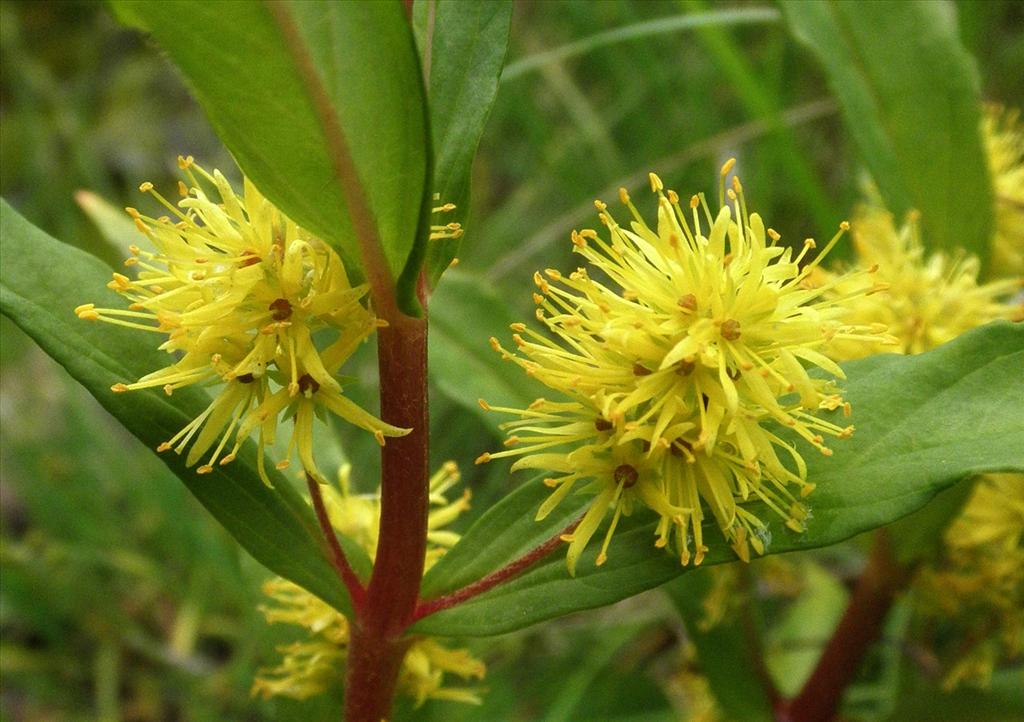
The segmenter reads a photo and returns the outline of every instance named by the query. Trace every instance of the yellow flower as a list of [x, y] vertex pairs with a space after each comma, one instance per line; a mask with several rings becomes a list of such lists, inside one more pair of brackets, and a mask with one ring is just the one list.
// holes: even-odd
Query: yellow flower
[[[308, 631], [307, 639], [279, 647], [283, 659], [275, 668], [259, 670], [252, 692], [267, 698], [276, 695], [305, 699], [336, 687], [346, 660], [350, 625], [345, 617], [314, 595], [285, 579], [272, 579], [262, 589], [273, 604], [261, 608], [268, 622], [294, 624]], [[454, 675], [464, 680], [483, 679], [486, 665], [464, 649], [452, 649], [429, 637], [417, 637], [412, 640], [403, 662], [398, 681], [398, 691], [415, 699], [417, 706], [429, 699], [441, 699], [480, 704], [480, 689], [446, 686], [446, 675]], [[340, 471], [342, 494], [329, 485], [321, 488], [332, 524], [338, 531], [359, 543], [372, 557], [376, 550], [380, 505], [378, 496], [355, 496], [348, 492], [348, 467]], [[429, 523], [427, 569], [459, 540], [458, 535], [443, 528], [469, 507], [469, 491], [451, 503], [444, 494], [461, 479], [455, 463], [447, 462], [430, 480], [431, 509]]]
[[995, 230], [993, 236], [993, 271], [998, 275], [1019, 277], [1024, 275], [1024, 129], [1020, 122], [1019, 111], [1007, 109], [997, 105], [989, 105], [985, 110], [982, 120], [982, 135], [991, 174], [995, 199]]
[[[296, 449], [305, 469], [322, 481], [312, 455], [312, 421], [319, 407], [373, 433], [381, 445], [386, 437], [409, 433], [379, 420], [348, 399], [336, 377], [339, 368], [379, 324], [364, 304], [367, 285], [351, 286], [340, 257], [328, 245], [311, 236], [272, 206], [246, 178], [243, 196], [237, 196], [220, 171], [209, 173], [188, 158], [179, 158], [179, 166], [188, 184], [179, 181], [180, 200], [175, 206], [146, 183], [140, 185], [173, 215], [153, 219], [132, 208], [126, 209], [157, 251], [134, 248], [125, 266], [138, 270], [137, 279], [116, 272], [108, 286], [131, 302], [127, 310], [84, 304], [75, 310], [80, 318], [117, 324], [167, 336], [159, 348], [176, 356], [174, 362], [132, 383], [114, 384], [114, 392], [161, 387], [169, 396], [175, 389], [194, 384], [216, 387], [218, 393], [206, 410], [158, 449], [180, 452], [191, 443], [187, 464], [192, 466], [212, 449], [199, 474], [233, 460], [242, 443], [255, 431], [259, 436], [261, 476], [264, 447], [273, 443], [280, 420], [294, 418], [287, 456], [277, 465], [283, 469]], [[220, 200], [207, 195], [212, 186]]]
[[[854, 244], [857, 252], [857, 268], [870, 268], [876, 271], [876, 279], [887, 287], [882, 292], [858, 297], [852, 304], [851, 320], [866, 324], [874, 323], [885, 324], [900, 341], [897, 347], [859, 343], [837, 343], [833, 351], [837, 358], [850, 359], [881, 352], [920, 353], [950, 341], [970, 329], [996, 319], [1019, 319], [1022, 308], [1019, 303], [1015, 309], [1007, 300], [1020, 286], [1020, 281], [1009, 279], [982, 284], [978, 282], [979, 264], [977, 258], [962, 253], [950, 255], [940, 252], [926, 256], [919, 234], [916, 214], [912, 214], [898, 230], [890, 213], [875, 205], [865, 205], [859, 209], [853, 225]], [[860, 276], [837, 279], [832, 294], [848, 295], [864, 284]]]
[[994, 474], [980, 478], [960, 515], [946, 531], [944, 554], [938, 561], [922, 569], [914, 585], [920, 621], [924, 622], [936, 654], [947, 670], [943, 685], [950, 690], [962, 682], [985, 684], [998, 660], [1019, 657], [1024, 650], [1024, 474]]
[[[651, 184], [658, 197], [658, 223], [650, 229], [622, 189], [620, 196], [634, 218], [628, 229], [619, 225], [602, 202], [596, 204], [609, 240], [590, 229], [572, 233], [574, 248], [596, 271], [580, 268], [568, 275], [550, 269], [535, 276], [537, 315], [549, 335], [514, 323], [515, 354], [492, 338], [492, 347], [569, 401], [538, 400], [527, 409], [495, 409], [521, 417], [504, 425], [510, 435], [504, 451], [482, 455], [477, 461], [520, 455], [512, 469], [547, 469], [563, 475], [545, 482], [557, 489], [538, 515], [543, 516], [581, 479], [595, 499], [570, 541], [569, 570], [609, 509], [614, 517], [597, 562], [602, 564], [618, 518], [639, 502], [659, 513], [656, 547], [674, 538], [681, 562], [700, 564], [707, 550], [701, 526], [707, 508], [740, 558], [750, 559], [750, 547], [762, 554], [770, 540], [766, 525], [745, 502], [760, 501], [800, 532], [809, 513], [799, 498], [813, 491], [800, 452], [775, 432], [768, 422], [787, 427], [826, 456], [831, 453], [823, 436], [848, 437], [854, 430], [817, 416], [821, 409], [850, 411], [831, 381], [810, 376], [808, 365], [842, 379], [842, 371], [827, 355], [832, 342], [885, 340], [884, 327], [849, 324], [844, 320], [845, 300], [825, 299], [836, 283], [812, 284], [808, 277], [843, 234], [841, 229], [812, 261], [804, 263], [815, 243], [808, 239], [795, 255], [756, 213], [749, 213], [740, 183], [736, 179], [714, 214], [702, 196], [693, 196], [684, 211], [675, 192], [664, 190], [661, 180], [651, 173]], [[851, 292], [854, 297], [877, 290], [868, 282]], [[731, 169], [732, 160], [722, 169], [723, 180]]]

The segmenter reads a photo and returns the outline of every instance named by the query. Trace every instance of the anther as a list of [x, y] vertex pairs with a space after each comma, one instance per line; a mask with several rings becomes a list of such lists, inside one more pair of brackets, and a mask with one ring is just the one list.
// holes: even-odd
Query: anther
[[272, 311], [272, 318], [277, 321], [284, 321], [291, 317], [292, 313], [292, 307], [289, 301], [283, 298], [278, 298], [269, 305], [269, 310]]
[[602, 417], [595, 418], [594, 425], [595, 429], [600, 432], [607, 431], [613, 428], [613, 423], [607, 420]]
[[727, 340], [733, 341], [739, 339], [741, 335], [740, 326], [739, 322], [734, 319], [728, 319], [721, 324], [721, 336]]
[[154, 190], [154, 184], [148, 181], [142, 183], [139, 187], [139, 191], [144, 193]]
[[620, 484], [625, 488], [630, 488], [636, 484], [640, 478], [636, 468], [628, 464], [623, 464], [616, 467], [613, 473], [613, 478], [616, 484]]
[[320, 384], [308, 373], [301, 376], [298, 381], [298, 391], [309, 398], [320, 389]]
[[654, 373], [649, 369], [639, 363], [634, 363], [632, 369], [633, 374], [636, 376], [646, 376]]
[[690, 293], [683, 296], [677, 301], [677, 305], [681, 308], [689, 311], [693, 311], [697, 309], [697, 300], [694, 294]]
[[720, 173], [721, 176], [724, 177], [731, 171], [736, 164], [736, 158], [733, 157], [728, 159], [721, 168]]

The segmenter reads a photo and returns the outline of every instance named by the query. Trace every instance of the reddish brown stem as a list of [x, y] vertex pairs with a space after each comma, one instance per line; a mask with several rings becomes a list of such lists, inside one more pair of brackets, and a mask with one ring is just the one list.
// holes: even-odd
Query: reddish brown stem
[[307, 472], [306, 479], [310, 495], [319, 525], [327, 547], [330, 559], [332, 563], [346, 587], [351, 598], [354, 610], [358, 613], [363, 603], [365, 591], [361, 581], [351, 567], [336, 535], [323, 500], [319, 483]]
[[868, 562], [857, 583], [848, 606], [811, 676], [797, 696], [787, 704], [780, 705], [776, 710], [776, 718], [787, 722], [827, 722], [836, 716], [844, 692], [854, 677], [864, 656], [873, 642], [880, 636], [886, 617], [898, 593], [909, 580], [909, 571], [896, 562], [891, 550], [888, 535], [883, 531], [877, 531], [875, 536]]
[[378, 332], [378, 356], [381, 392], [381, 417], [389, 423], [413, 430], [404, 437], [388, 439], [382, 450], [381, 515], [375, 564], [362, 607], [353, 627], [349, 647], [346, 687], [346, 721], [351, 722], [378, 722], [388, 716], [392, 697], [405, 648], [402, 636], [413, 618], [424, 568], [428, 513], [428, 432], [426, 374], [427, 325], [425, 320], [395, 314], [388, 319], [389, 325]]
[[563, 530], [542, 544], [501, 568], [482, 578], [462, 588], [443, 596], [420, 602], [414, 611], [414, 620], [418, 620], [442, 610], [456, 606], [513, 578], [555, 550], [560, 544], [562, 535], [572, 533], [581, 521], [582, 515]]

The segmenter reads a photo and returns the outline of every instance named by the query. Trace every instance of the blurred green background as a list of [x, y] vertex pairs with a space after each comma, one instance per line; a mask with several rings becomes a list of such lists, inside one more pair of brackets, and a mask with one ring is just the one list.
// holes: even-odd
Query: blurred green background
[[[206, 720], [337, 719], [336, 699], [299, 703], [250, 700], [249, 689], [255, 668], [275, 662], [274, 646], [295, 637], [291, 630], [267, 626], [257, 609], [264, 570], [247, 558], [163, 466], [7, 320], [2, 318], [2, 405], [0, 656], [0, 718], [14, 720]], [[721, 162], [734, 155], [752, 205], [790, 238], [827, 235], [850, 212], [858, 194], [859, 165], [818, 66], [776, 19], [728, 27], [667, 31], [602, 47], [563, 61], [535, 64], [537, 55], [601, 32], [708, 8], [700, 2], [578, 2], [516, 2], [508, 68], [478, 158], [459, 272], [484, 277], [513, 320], [530, 314], [531, 274], [536, 267], [573, 268], [567, 234], [574, 227], [594, 225], [593, 198], [613, 200], [620, 184], [632, 190], [642, 211], [654, 208], [644, 189], [649, 169], [684, 194], [711, 190]], [[173, 187], [176, 155], [189, 154], [237, 179], [239, 173], [173, 69], [138, 33], [121, 28], [99, 2], [0, 2], [0, 193], [27, 218], [56, 237], [94, 253], [115, 266], [120, 256], [76, 203], [76, 192], [89, 189], [119, 206], [140, 204], [139, 182]], [[564, 719], [643, 720], [684, 719], [697, 714], [702, 698], [679, 690], [682, 628], [666, 599], [654, 592], [612, 608], [472, 645], [489, 665], [487, 704], [481, 710], [437, 702], [399, 716], [427, 719]], [[1020, 107], [1024, 99], [1024, 3], [994, 0], [957, 3], [964, 43], [978, 60], [986, 99]], [[476, 501], [464, 524], [512, 484], [501, 466], [473, 467], [473, 458], [494, 445], [493, 428], [450, 402], [441, 387], [434, 395], [434, 459], [458, 461]], [[818, 617], [828, 619], [845, 601], [841, 578], [859, 552], [854, 544], [818, 555], [831, 574], [812, 578]], [[375, 452], [363, 437], [352, 437], [345, 446], [359, 485], [374, 480]], [[823, 642], [814, 635], [780, 643], [784, 659]], [[458, 318], [445, 318], [441, 284], [437, 333], [458, 334]], [[353, 373], [372, 380], [373, 348], [366, 348]], [[871, 699], [869, 684], [862, 716], [875, 719], [891, 707]], [[485, 337], [503, 329], [494, 319], [480, 330], [479, 354], [490, 359]], [[768, 603], [769, 616], [791, 614]]]

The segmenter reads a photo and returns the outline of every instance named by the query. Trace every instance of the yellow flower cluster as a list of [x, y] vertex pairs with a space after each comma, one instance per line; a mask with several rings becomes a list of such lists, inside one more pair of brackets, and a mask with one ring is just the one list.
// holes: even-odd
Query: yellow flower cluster
[[999, 660], [1019, 657], [1024, 651], [1024, 474], [997, 474], [981, 478], [959, 517], [946, 531], [943, 558], [920, 572], [914, 587], [920, 619], [930, 631], [931, 642], [939, 659], [948, 668], [943, 685], [949, 690], [962, 682], [985, 683], [990, 677], [994, 666]]
[[[1007, 299], [1021, 287], [1020, 280], [1008, 279], [979, 284], [979, 263], [976, 257], [961, 253], [950, 255], [938, 251], [926, 257], [919, 232], [916, 214], [912, 213], [898, 230], [890, 213], [872, 203], [859, 208], [852, 227], [858, 269], [875, 269], [876, 280], [885, 284], [887, 289], [878, 293], [860, 296], [853, 304], [850, 319], [855, 322], [884, 324], [899, 341], [898, 346], [839, 342], [833, 352], [841, 359], [857, 358], [880, 352], [920, 353], [950, 341], [970, 329], [997, 319], [1016, 320], [1024, 316], [1024, 306], [1007, 304]], [[862, 275], [834, 279], [834, 295], [848, 297], [864, 284]]]
[[352, 286], [338, 253], [282, 215], [246, 178], [242, 197], [237, 195], [219, 170], [210, 174], [189, 158], [178, 158], [185, 182], [179, 182], [180, 200], [174, 205], [145, 182], [139, 189], [150, 194], [172, 214], [155, 219], [129, 207], [136, 226], [154, 245], [155, 252], [134, 247], [125, 265], [138, 273], [135, 278], [117, 272], [108, 286], [131, 302], [128, 309], [100, 308], [87, 303], [75, 309], [79, 318], [104, 321], [167, 336], [159, 348], [174, 356], [169, 365], [134, 382], [114, 384], [115, 392], [160, 387], [169, 395], [176, 389], [194, 384], [217, 389], [215, 398], [202, 413], [158, 449], [181, 452], [191, 443], [186, 464], [192, 465], [207, 457], [197, 472], [206, 473], [234, 459], [244, 440], [258, 433], [260, 472], [266, 482], [262, 450], [274, 443], [279, 421], [294, 419], [286, 456], [277, 466], [284, 469], [296, 450], [304, 468], [319, 480], [324, 480], [313, 459], [312, 420], [323, 409], [373, 433], [382, 445], [386, 436], [401, 436], [409, 431], [384, 423], [347, 398], [336, 375], [340, 367], [379, 324], [365, 304], [367, 285]]
[[1024, 128], [1021, 124], [1019, 110], [993, 105], [986, 108], [982, 122], [982, 135], [991, 174], [995, 199], [995, 232], [993, 238], [993, 249], [992, 267], [997, 275], [1024, 277]]
[[[275, 668], [259, 670], [252, 693], [267, 698], [275, 695], [304, 699], [323, 693], [337, 686], [347, 655], [350, 625], [344, 616], [312, 594], [285, 579], [272, 579], [262, 588], [274, 605], [261, 608], [268, 622], [294, 624], [307, 630], [308, 638], [278, 648], [284, 657]], [[445, 686], [446, 675], [454, 675], [465, 680], [484, 678], [485, 665], [464, 649], [452, 649], [429, 637], [418, 637], [412, 641], [404, 659], [398, 682], [398, 690], [421, 704], [430, 698], [480, 704], [480, 689]], [[341, 533], [359, 543], [372, 557], [376, 550], [380, 510], [379, 496], [352, 496], [348, 490], [348, 467], [341, 470], [341, 495], [330, 486], [322, 487], [325, 503], [333, 526]], [[469, 507], [469, 491], [450, 503], [444, 494], [461, 479], [455, 463], [448, 462], [430, 480], [431, 509], [428, 527], [428, 549], [426, 564], [428, 568], [459, 540], [458, 534], [443, 529]]]
[[[865, 343], [887, 340], [884, 326], [848, 324], [844, 299], [829, 298], [836, 282], [812, 283], [809, 278], [846, 229], [846, 224], [811, 261], [816, 244], [809, 238], [795, 254], [756, 213], [750, 213], [738, 179], [725, 192], [724, 181], [734, 161], [722, 167], [721, 207], [712, 212], [703, 196], [693, 196], [685, 209], [654, 173], [649, 178], [658, 199], [657, 226], [649, 228], [623, 189], [619, 195], [634, 218], [628, 228], [619, 225], [603, 202], [595, 203], [609, 239], [590, 229], [572, 233], [573, 248], [590, 264], [566, 275], [552, 269], [535, 275], [537, 316], [549, 334], [513, 324], [516, 353], [492, 339], [492, 347], [567, 400], [539, 399], [527, 409], [496, 408], [520, 418], [505, 424], [507, 450], [482, 455], [477, 462], [519, 455], [512, 468], [556, 472], [544, 482], [555, 490], [537, 514], [542, 519], [576, 487], [595, 497], [575, 532], [567, 536], [569, 570], [574, 572], [578, 558], [609, 511], [613, 516], [596, 561], [602, 565], [619, 518], [642, 504], [659, 514], [655, 545], [661, 548], [674, 541], [682, 564], [700, 564], [707, 550], [702, 522], [710, 514], [741, 559], [766, 551], [771, 535], [750, 502], [760, 502], [795, 531], [802, 531], [810, 512], [801, 499], [814, 490], [799, 450], [778, 433], [782, 427], [828, 456], [825, 436], [847, 438], [854, 428], [819, 416], [821, 410], [850, 410], [832, 381], [807, 373], [810, 366], [842, 379], [844, 373], [828, 356], [830, 343], [842, 340]], [[876, 291], [868, 281], [848, 294], [853, 297]]]

